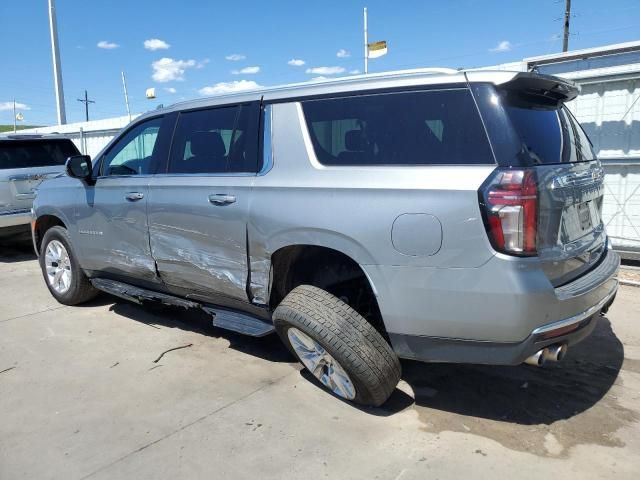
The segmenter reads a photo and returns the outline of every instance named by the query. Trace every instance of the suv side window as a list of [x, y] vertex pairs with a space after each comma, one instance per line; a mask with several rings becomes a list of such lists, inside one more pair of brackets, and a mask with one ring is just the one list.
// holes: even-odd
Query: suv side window
[[134, 127], [118, 140], [103, 157], [101, 167], [101, 176], [129, 175], [140, 175], [152, 173], [154, 158], [157, 154], [157, 142], [163, 117], [157, 117], [146, 121]]
[[181, 113], [178, 118], [173, 139], [169, 161], [168, 173], [191, 174], [203, 174], [257, 172], [257, 127], [255, 123], [257, 113], [254, 110], [253, 105], [238, 105], [205, 109]]
[[302, 105], [311, 139], [319, 162], [326, 165], [434, 165], [495, 164], [494, 158], [479, 114], [469, 89], [455, 89], [375, 94], [338, 98], [303, 101]]

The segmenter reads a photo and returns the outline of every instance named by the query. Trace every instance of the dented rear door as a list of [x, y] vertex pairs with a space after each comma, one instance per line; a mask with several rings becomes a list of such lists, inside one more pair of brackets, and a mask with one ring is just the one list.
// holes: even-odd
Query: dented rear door
[[250, 194], [257, 166], [257, 122], [259, 105], [253, 104], [227, 106], [183, 112], [178, 116], [166, 173], [154, 176], [150, 181], [148, 211], [151, 250], [160, 278], [170, 290], [179, 295], [202, 299], [214, 303], [225, 304], [225, 298], [248, 302], [247, 291], [248, 268], [247, 259], [247, 226]]

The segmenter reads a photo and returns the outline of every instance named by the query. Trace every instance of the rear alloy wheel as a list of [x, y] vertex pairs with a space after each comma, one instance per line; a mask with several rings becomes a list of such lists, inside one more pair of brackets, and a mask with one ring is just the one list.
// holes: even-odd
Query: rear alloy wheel
[[296, 354], [305, 367], [326, 387], [337, 395], [348, 400], [353, 400], [356, 395], [355, 388], [349, 376], [338, 362], [317, 342], [301, 331], [294, 327], [290, 327], [287, 332], [289, 341]]
[[327, 389], [340, 398], [360, 404], [371, 406], [379, 406], [385, 402], [394, 390], [400, 378], [401, 370], [398, 358], [380, 333], [363, 317], [346, 303], [328, 292], [310, 285], [301, 285], [292, 290], [275, 310], [273, 316], [274, 325], [281, 339], [313, 376]]

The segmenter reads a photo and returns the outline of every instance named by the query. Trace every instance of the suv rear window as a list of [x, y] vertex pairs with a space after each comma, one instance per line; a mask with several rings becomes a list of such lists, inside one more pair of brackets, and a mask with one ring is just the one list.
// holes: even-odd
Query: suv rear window
[[534, 164], [551, 164], [594, 160], [596, 157], [588, 138], [577, 121], [565, 106], [546, 106], [528, 101], [520, 96], [510, 95], [504, 95], [505, 111], [522, 143]]
[[326, 165], [430, 165], [491, 164], [495, 163], [480, 117], [470, 92], [466, 89], [440, 90], [376, 94], [337, 98], [303, 101], [302, 105], [311, 139], [319, 162]]
[[59, 139], [61, 140], [18, 140], [0, 141], [0, 169], [13, 169], [64, 165], [68, 157], [80, 154], [71, 140]]

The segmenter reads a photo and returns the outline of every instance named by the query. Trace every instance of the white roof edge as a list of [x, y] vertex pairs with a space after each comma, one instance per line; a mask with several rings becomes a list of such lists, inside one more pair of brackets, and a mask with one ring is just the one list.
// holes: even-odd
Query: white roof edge
[[527, 63], [534, 63], [544, 61], [556, 60], [559, 61], [570, 58], [584, 56], [591, 56], [612, 54], [622, 50], [640, 50], [640, 41], [630, 41], [632, 42], [627, 42], [577, 50], [571, 50], [564, 52], [526, 58], [522, 60]]

